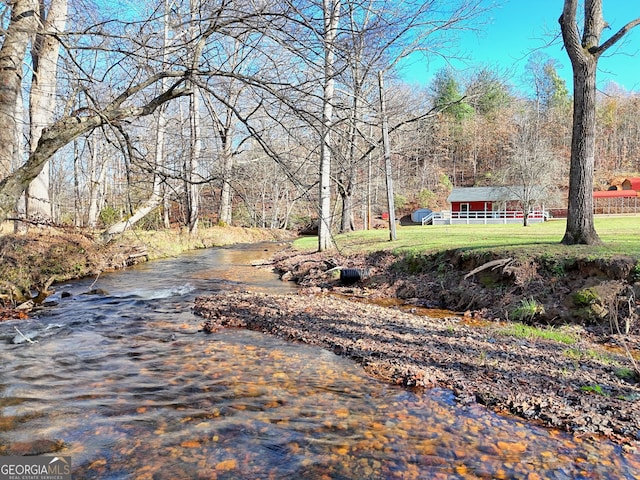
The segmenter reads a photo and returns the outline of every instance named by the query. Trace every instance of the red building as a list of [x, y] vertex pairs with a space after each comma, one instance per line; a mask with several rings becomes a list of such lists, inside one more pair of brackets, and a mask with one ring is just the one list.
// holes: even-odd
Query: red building
[[[546, 216], [544, 205], [545, 192], [541, 187], [533, 187], [527, 191], [522, 186], [495, 186], [491, 187], [474, 187], [454, 188], [447, 199], [451, 206], [450, 212], [442, 212], [443, 219], [442, 223], [518, 223], [523, 221], [524, 213], [524, 203], [528, 204], [529, 220], [533, 222], [545, 221]], [[433, 223], [441, 223], [435, 217]]]
[[634, 214], [639, 212], [640, 204], [639, 198], [640, 196], [640, 178], [635, 177], [626, 179], [619, 185], [613, 185], [607, 190], [593, 192], [594, 202], [594, 214]]

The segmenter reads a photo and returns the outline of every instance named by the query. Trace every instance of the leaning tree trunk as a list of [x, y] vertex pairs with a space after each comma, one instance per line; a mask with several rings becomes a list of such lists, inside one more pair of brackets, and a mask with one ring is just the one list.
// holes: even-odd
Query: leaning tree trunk
[[162, 204], [161, 186], [159, 180], [159, 176], [156, 176], [154, 181], [153, 190], [150, 198], [135, 211], [132, 216], [122, 221], [112, 225], [102, 232], [101, 237], [102, 241], [106, 243], [110, 241], [115, 237], [123, 233], [134, 226], [139, 221], [152, 212]]
[[[13, 211], [18, 200], [29, 184], [41, 171], [46, 162], [59, 150], [80, 136], [104, 124], [112, 124], [131, 117], [141, 117], [152, 114], [159, 106], [173, 99], [187, 95], [189, 90], [182, 88], [177, 88], [184, 83], [183, 73], [170, 71], [155, 74], [138, 84], [130, 87], [119, 95], [114, 101], [101, 111], [89, 116], [68, 116], [57, 121], [43, 132], [36, 148], [31, 154], [26, 162], [14, 172], [0, 181], [0, 222], [6, 220]], [[180, 77], [174, 84], [154, 98], [141, 105], [134, 105], [122, 106], [125, 101], [129, 101], [136, 94], [155, 84], [161, 79], [167, 77]], [[5, 129], [0, 128], [0, 133]]]
[[[107, 242], [131, 228], [138, 222], [154, 211], [161, 205], [165, 206], [163, 213], [165, 217], [164, 222], [167, 227], [169, 223], [168, 216], [169, 209], [167, 205], [166, 190], [166, 184], [163, 184], [160, 172], [164, 166], [165, 146], [165, 137], [167, 125], [167, 120], [166, 107], [163, 105], [158, 108], [158, 112], [155, 124], [156, 129], [155, 146], [153, 161], [154, 168], [152, 189], [149, 198], [139, 206], [133, 214], [128, 218], [112, 225], [102, 232], [101, 237], [104, 242]], [[168, 55], [167, 50], [167, 46], [169, 42], [169, 24], [165, 17], [163, 29], [163, 43], [162, 56], [163, 64], [167, 64]], [[160, 81], [161, 90], [166, 90], [168, 86], [168, 79], [163, 77]], [[165, 15], [169, 15], [169, 2], [165, 0], [164, 6], [165, 10]]]
[[[109, 242], [115, 237], [122, 234], [127, 230], [135, 226], [138, 222], [157, 209], [164, 202], [164, 191], [162, 182], [162, 178], [158, 171], [163, 161], [164, 149], [166, 120], [164, 108], [160, 108], [156, 124], [156, 140], [154, 156], [154, 166], [156, 170], [153, 174], [153, 182], [150, 197], [136, 209], [131, 216], [110, 226], [101, 233], [101, 238], [104, 243]], [[166, 87], [164, 80], [161, 86]], [[101, 171], [105, 171], [104, 164]]]

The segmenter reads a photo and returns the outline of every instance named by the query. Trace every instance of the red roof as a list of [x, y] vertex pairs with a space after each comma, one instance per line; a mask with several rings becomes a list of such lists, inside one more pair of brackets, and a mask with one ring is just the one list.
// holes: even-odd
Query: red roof
[[634, 190], [608, 190], [604, 191], [595, 191], [593, 194], [594, 198], [610, 198], [629, 197], [633, 197], [640, 196], [639, 193]]
[[632, 177], [634, 178], [628, 178], [624, 181], [622, 185], [623, 189], [632, 190], [640, 190], [640, 178], [636, 177]]

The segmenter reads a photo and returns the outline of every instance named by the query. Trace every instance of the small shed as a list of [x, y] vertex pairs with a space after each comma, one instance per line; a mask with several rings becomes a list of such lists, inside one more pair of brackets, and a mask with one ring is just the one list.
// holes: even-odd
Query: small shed
[[424, 219], [429, 217], [433, 215], [433, 213], [431, 209], [425, 208], [420, 208], [411, 213], [411, 221], [415, 223], [422, 223]]

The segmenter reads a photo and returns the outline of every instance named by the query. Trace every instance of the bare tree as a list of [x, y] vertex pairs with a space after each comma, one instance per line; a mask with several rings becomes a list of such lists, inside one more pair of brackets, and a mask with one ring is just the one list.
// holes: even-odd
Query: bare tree
[[[255, 112], [255, 105], [242, 96], [246, 86], [242, 82], [234, 78], [225, 79], [217, 79], [214, 86], [206, 88], [205, 104], [212, 121], [216, 139], [219, 143], [218, 168], [221, 185], [220, 189], [219, 220], [222, 224], [231, 225], [233, 218], [233, 191], [235, 158], [241, 149], [244, 142], [248, 140], [247, 135], [237, 138], [237, 126], [239, 122], [237, 113], [246, 110]], [[242, 72], [246, 65], [251, 65], [251, 55], [245, 51], [251, 48], [239, 38], [229, 40], [225, 46], [226, 54], [226, 62], [234, 72]], [[246, 121], [250, 121], [251, 114], [247, 113]]]
[[[167, 170], [165, 166], [165, 140], [167, 128], [168, 117], [166, 105], [161, 105], [157, 110], [155, 121], [155, 144], [153, 148], [152, 160], [143, 168], [151, 177], [151, 189], [147, 196], [127, 218], [108, 226], [102, 234], [102, 238], [106, 241], [132, 227], [160, 206], [166, 198], [166, 186]], [[164, 13], [161, 18], [162, 26], [162, 37], [160, 45], [161, 52], [160, 57], [162, 67], [168, 66], [172, 54], [175, 55], [175, 50], [182, 45], [182, 39], [177, 45], [173, 43], [170, 38], [172, 32], [170, 27], [171, 19], [171, 13], [174, 3], [169, 0], [164, 0]], [[160, 82], [160, 89], [165, 90], [169, 84], [169, 78], [162, 78]]]
[[[518, 200], [523, 210], [523, 225], [528, 226], [529, 215], [534, 207], [542, 205], [546, 199], [551, 197], [556, 189], [558, 174], [560, 167], [560, 162], [554, 155], [549, 145], [549, 141], [542, 137], [535, 121], [528, 118], [524, 118], [513, 139], [513, 151], [509, 164], [503, 172], [504, 177], [503, 182]], [[531, 114], [537, 116], [537, 111]]]
[[564, 45], [571, 61], [573, 72], [574, 103], [567, 225], [562, 243], [570, 245], [575, 244], [600, 244], [600, 239], [595, 230], [593, 219], [593, 176], [596, 134], [596, 77], [598, 61], [602, 54], [618, 42], [633, 28], [640, 24], [640, 18], [630, 21], [605, 41], [601, 41], [603, 30], [608, 26], [603, 17], [602, 0], [585, 0], [582, 34], [580, 34], [577, 18], [578, 0], [565, 0], [563, 10], [559, 19]]
[[186, 224], [190, 234], [195, 234], [197, 231], [199, 212], [199, 190], [198, 179], [199, 162], [202, 149], [201, 137], [200, 92], [198, 86], [193, 86], [194, 91], [190, 98], [189, 114], [190, 134], [189, 151], [185, 158], [184, 167], [186, 211]]
[[216, 114], [214, 109], [211, 110], [217, 129], [221, 145], [221, 176], [222, 183], [220, 196], [219, 219], [221, 223], [230, 225], [233, 219], [232, 204], [233, 198], [232, 183], [234, 163], [233, 141], [234, 125], [232, 110], [227, 108], [224, 121]]
[[[190, 94], [190, 90], [183, 86], [189, 73], [177, 71], [170, 71], [152, 75], [141, 82], [126, 89], [98, 112], [85, 115], [81, 112], [76, 111], [62, 117], [47, 128], [42, 134], [38, 144], [25, 163], [14, 172], [0, 182], [0, 220], [5, 220], [13, 210], [18, 199], [30, 183], [40, 172], [48, 160], [59, 150], [80, 136], [86, 134], [103, 125], [116, 125], [129, 118], [146, 116], [152, 114], [159, 106], [173, 99]], [[164, 77], [174, 78], [173, 82], [168, 89], [149, 99], [138, 99], [138, 104], [134, 103], [136, 95], [159, 82]]]

